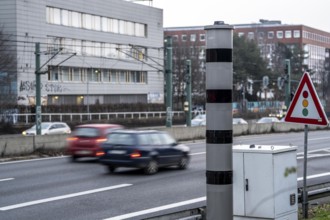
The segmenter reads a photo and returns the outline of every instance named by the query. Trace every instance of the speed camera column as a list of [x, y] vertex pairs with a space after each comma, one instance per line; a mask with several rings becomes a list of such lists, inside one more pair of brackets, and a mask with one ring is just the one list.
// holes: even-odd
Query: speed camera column
[[207, 193], [207, 220], [217, 219], [228, 220], [233, 220], [233, 177], [232, 152], [233, 136], [232, 113], [232, 96], [233, 74], [232, 54], [233, 52], [233, 27], [218, 21], [213, 24], [215, 25], [205, 27], [206, 35], [206, 125], [206, 171]]

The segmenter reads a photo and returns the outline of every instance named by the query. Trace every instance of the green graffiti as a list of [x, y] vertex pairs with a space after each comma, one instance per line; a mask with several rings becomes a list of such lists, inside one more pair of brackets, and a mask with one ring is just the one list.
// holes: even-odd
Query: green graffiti
[[290, 168], [286, 168], [285, 171], [284, 176], [286, 177], [290, 174], [298, 172], [297, 171], [296, 167], [292, 167]]

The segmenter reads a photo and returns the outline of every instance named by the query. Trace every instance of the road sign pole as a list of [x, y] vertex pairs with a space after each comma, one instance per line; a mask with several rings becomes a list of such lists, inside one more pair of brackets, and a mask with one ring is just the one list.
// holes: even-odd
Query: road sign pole
[[308, 196], [306, 180], [307, 176], [307, 157], [308, 139], [308, 125], [305, 125], [304, 130], [304, 164], [303, 181], [303, 186], [302, 199], [302, 203], [303, 215], [306, 220], [308, 217]]
[[232, 103], [233, 65], [232, 61], [233, 43], [233, 27], [222, 22], [215, 22], [214, 25], [205, 27], [206, 33], [206, 110], [206, 172], [207, 192], [206, 213], [207, 219], [233, 220], [233, 175], [232, 152], [233, 136], [232, 113]]

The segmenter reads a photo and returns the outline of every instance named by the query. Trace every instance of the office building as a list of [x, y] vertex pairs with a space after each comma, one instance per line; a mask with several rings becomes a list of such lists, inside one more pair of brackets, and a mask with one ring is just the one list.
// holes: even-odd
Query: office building
[[36, 59], [37, 43], [40, 43], [40, 59], [41, 85], [41, 96], [42, 104], [70, 104], [85, 105], [119, 103], [164, 103], [163, 42], [163, 13], [161, 9], [121, 0], [95, 0], [91, 1], [83, 0], [0, 0], [0, 24], [5, 35], [10, 36], [8, 44], [12, 53], [16, 57], [14, 67], [0, 70], [1, 98], [0, 103], [16, 103], [24, 105], [34, 105], [36, 92]]

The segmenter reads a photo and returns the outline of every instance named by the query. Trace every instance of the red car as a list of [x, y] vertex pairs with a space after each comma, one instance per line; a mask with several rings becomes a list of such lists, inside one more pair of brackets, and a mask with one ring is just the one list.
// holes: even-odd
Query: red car
[[71, 134], [67, 139], [67, 151], [71, 158], [74, 162], [77, 158], [88, 157], [92, 157], [97, 158], [102, 155], [103, 151], [100, 147], [101, 143], [105, 142], [108, 134], [115, 130], [124, 128], [123, 126], [115, 124], [86, 124], [80, 125], [75, 127], [75, 128]]

